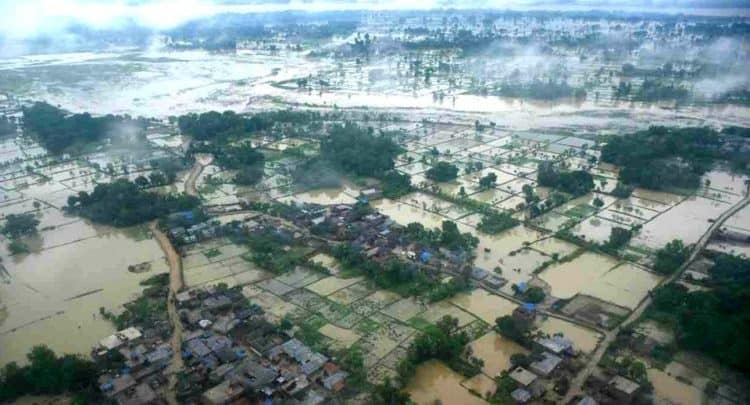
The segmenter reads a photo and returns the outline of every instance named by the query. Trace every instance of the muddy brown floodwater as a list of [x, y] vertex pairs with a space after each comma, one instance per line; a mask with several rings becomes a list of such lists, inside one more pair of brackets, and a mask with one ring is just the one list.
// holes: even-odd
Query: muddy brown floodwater
[[[24, 363], [26, 354], [33, 345], [45, 344], [59, 353], [76, 353], [87, 354], [98, 340], [114, 332], [114, 326], [100, 315], [100, 307], [114, 313], [122, 312], [122, 304], [134, 298], [142, 289], [139, 282], [158, 273], [168, 271], [162, 251], [153, 239], [140, 237], [144, 229], [117, 230], [105, 227], [94, 227], [80, 220], [74, 224], [57, 227], [57, 232], [94, 236], [43, 249], [35, 253], [4, 258], [3, 263], [7, 270], [0, 285], [0, 304], [6, 307], [7, 318], [0, 320], [0, 364], [12, 361]], [[150, 270], [142, 273], [130, 273], [127, 266], [145, 262], [150, 263]], [[44, 239], [47, 232], [41, 232]]]
[[411, 400], [421, 405], [430, 405], [435, 404], [438, 399], [441, 403], [448, 404], [460, 404], [464, 405], [481, 404], [486, 404], [486, 402], [479, 398], [474, 396], [465, 388], [461, 384], [463, 377], [449, 368], [442, 362], [435, 360], [430, 360], [418, 366], [415, 375], [405, 389], [411, 395]]

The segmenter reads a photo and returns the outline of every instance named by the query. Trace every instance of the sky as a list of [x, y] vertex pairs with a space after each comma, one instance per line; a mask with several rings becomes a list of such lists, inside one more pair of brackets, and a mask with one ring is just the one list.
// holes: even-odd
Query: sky
[[190, 20], [225, 12], [258, 12], [292, 10], [315, 11], [368, 9], [381, 10], [446, 8], [534, 8], [621, 9], [644, 8], [655, 11], [675, 9], [682, 12], [696, 10], [700, 7], [730, 7], [750, 8], [750, 0], [460, 0], [456, 1], [442, 0], [294, 0], [210, 0], [0, 0], [0, 34], [7, 38], [27, 38], [40, 33], [56, 32], [73, 23], [84, 24], [93, 28], [114, 28], [127, 21], [133, 21], [143, 26], [158, 29], [169, 29]]

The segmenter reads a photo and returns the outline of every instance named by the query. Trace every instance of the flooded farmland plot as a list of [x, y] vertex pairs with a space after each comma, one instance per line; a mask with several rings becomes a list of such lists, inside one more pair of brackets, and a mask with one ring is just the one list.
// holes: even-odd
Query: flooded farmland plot
[[419, 404], [432, 404], [437, 400], [444, 401], [448, 403], [475, 404], [482, 404], [487, 403], [481, 399], [474, 396], [465, 388], [461, 384], [463, 377], [446, 366], [441, 362], [433, 360], [418, 366], [416, 374], [414, 378], [406, 388], [406, 390], [411, 396], [414, 401]]
[[[490, 10], [459, 1], [450, 11], [422, 4], [408, 11], [390, 2], [367, 4], [230, 2], [188, 5], [158, 24], [144, 17], [159, 3], [149, 0], [125, 4], [127, 26], [113, 28], [106, 17], [95, 27], [76, 14], [18, 32], [17, 24], [0, 24], [0, 365], [18, 361], [25, 380], [39, 367], [27, 353], [35, 345], [46, 345], [58, 355], [80, 354], [97, 376], [82, 383], [95, 402], [134, 403], [136, 394], [163, 403], [298, 402], [386, 403], [449, 404], [516, 403], [745, 403], [746, 354], [741, 301], [750, 257], [749, 155], [750, 87], [747, 7], [654, 9], [591, 3], [591, 11], [565, 5], [534, 5], [522, 10]], [[27, 393], [81, 395], [79, 386], [24, 392], [38, 383], [24, 380], [18, 393], [5, 387], [11, 368], [0, 374], [0, 401], [25, 401]], [[4, 15], [16, 16], [16, 4], [0, 7]]]
[[[100, 314], [100, 307], [115, 313], [121, 312], [122, 305], [141, 291], [140, 281], [168, 270], [163, 254], [156, 242], [149, 238], [140, 240], [124, 231], [110, 229], [103, 231], [92, 230], [87, 234], [77, 234], [84, 239], [42, 249], [34, 253], [15, 256], [3, 262], [5, 270], [0, 288], [2, 302], [6, 315], [0, 323], [1, 358], [3, 362], [16, 361], [24, 363], [27, 350], [35, 344], [47, 344], [56, 351], [86, 354], [100, 338], [114, 332], [114, 326]], [[128, 266], [147, 262], [148, 271], [141, 273], [128, 272]], [[79, 228], [87, 229], [92, 227], [80, 221]], [[40, 237], [45, 239], [45, 231]]]

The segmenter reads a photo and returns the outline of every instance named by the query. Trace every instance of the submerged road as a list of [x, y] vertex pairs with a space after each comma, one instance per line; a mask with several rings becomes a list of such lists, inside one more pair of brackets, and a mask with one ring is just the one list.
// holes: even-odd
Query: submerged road
[[[585, 382], [594, 371], [598, 365], [607, 349], [622, 329], [637, 321], [652, 302], [650, 293], [629, 316], [618, 326], [605, 334], [604, 338], [595, 351], [587, 364], [576, 376], [571, 383], [570, 388], [562, 403], [567, 404], [574, 398], [579, 395], [583, 395], [582, 387]], [[745, 197], [718, 217], [698, 241], [693, 245], [691, 253], [687, 260], [672, 274], [665, 279], [660, 285], [661, 286], [671, 283], [679, 279], [682, 274], [698, 256], [705, 246], [710, 240], [715, 231], [729, 218], [741, 209], [745, 207], [750, 201], [750, 190], [745, 190]]]

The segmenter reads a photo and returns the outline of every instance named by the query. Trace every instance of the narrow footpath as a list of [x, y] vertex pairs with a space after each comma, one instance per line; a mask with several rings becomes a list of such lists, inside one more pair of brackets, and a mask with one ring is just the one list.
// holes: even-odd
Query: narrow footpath
[[[595, 351], [587, 364], [577, 375], [571, 382], [570, 388], [565, 398], [562, 403], [567, 404], [574, 398], [579, 395], [583, 395], [582, 387], [585, 382], [594, 371], [598, 365], [609, 346], [613, 342], [620, 331], [634, 322], [638, 320], [651, 303], [652, 299], [650, 293], [629, 316], [618, 326], [605, 334], [604, 338]], [[691, 253], [689, 257], [682, 266], [660, 284], [662, 286], [673, 282], [679, 279], [682, 274], [699, 255], [705, 246], [710, 240], [715, 231], [719, 229], [724, 222], [750, 202], [750, 191], [746, 190], [745, 195], [742, 200], [720, 215], [698, 241], [693, 245]]]

